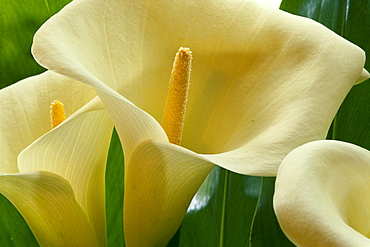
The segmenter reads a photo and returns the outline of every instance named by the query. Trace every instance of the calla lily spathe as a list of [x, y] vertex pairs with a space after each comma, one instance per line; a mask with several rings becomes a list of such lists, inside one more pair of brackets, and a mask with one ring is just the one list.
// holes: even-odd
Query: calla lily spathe
[[[250, 1], [241, 0], [225, 1], [216, 0], [194, 1], [156, 1], [138, 0], [133, 3], [128, 1], [76, 0], [44, 24], [34, 37], [33, 54], [39, 63], [51, 70], [92, 86], [96, 91], [110, 115], [119, 133], [127, 162], [125, 166], [125, 239], [128, 246], [164, 245], [177, 229], [185, 213], [192, 196], [213, 166], [217, 165], [242, 174], [270, 176], [276, 175], [280, 162], [290, 151], [306, 142], [325, 138], [330, 124], [341, 103], [353, 85], [369, 77], [363, 68], [365, 57], [362, 50], [314, 21], [293, 15]], [[194, 55], [191, 84], [181, 147], [169, 143], [166, 135], [160, 124], [163, 113], [173, 57], [178, 48], [183, 46], [190, 47]]]
[[338, 141], [316, 141], [304, 145], [292, 151], [282, 162], [277, 176], [274, 199], [274, 207], [277, 217], [282, 229], [291, 241], [298, 246], [331, 246], [335, 247], [358, 246], [370, 246], [370, 151], [355, 145]]
[[[44, 73], [21, 81], [0, 91], [1, 102], [0, 107], [0, 141], [1, 145], [0, 154], [0, 192], [9, 199], [23, 216], [33, 232], [40, 245], [45, 246], [102, 246], [106, 245], [105, 200], [105, 164], [113, 126], [106, 112], [98, 100], [94, 91], [90, 87], [49, 71]], [[68, 117], [62, 124], [51, 130], [50, 121], [50, 104], [54, 99], [58, 99], [65, 104]]]

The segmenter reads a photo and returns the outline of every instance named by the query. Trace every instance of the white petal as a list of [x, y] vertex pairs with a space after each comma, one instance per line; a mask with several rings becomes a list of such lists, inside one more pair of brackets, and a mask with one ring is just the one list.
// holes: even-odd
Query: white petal
[[30, 227], [39, 243], [42, 246], [98, 246], [94, 230], [85, 214], [75, 199], [73, 191], [69, 183], [61, 177], [49, 172], [29, 172], [31, 173], [0, 174], [0, 192], [10, 200], [22, 215]]
[[255, 0], [255, 1], [263, 4], [277, 9], [279, 8], [282, 1], [283, 0]]
[[192, 198], [208, 174], [214, 166], [197, 155], [185, 149], [175, 145], [156, 141], [147, 141], [140, 144], [133, 152], [129, 159], [125, 168], [125, 187], [124, 210], [124, 219], [125, 239], [127, 246], [165, 246], [177, 230], [181, 223]]
[[363, 71], [365, 56], [362, 50], [314, 21], [293, 15], [250, 1], [158, 1], [113, 2], [98, 0], [93, 2], [74, 1], [43, 25], [35, 36], [33, 52], [38, 61], [48, 68], [95, 87], [107, 108], [118, 130], [127, 156], [137, 144], [146, 139], [167, 140], [157, 121], [161, 122], [168, 86], [168, 82], [174, 55], [180, 46], [190, 47], [194, 56], [192, 78], [182, 145], [194, 152], [208, 154], [204, 157], [221, 166], [239, 173], [270, 176], [275, 175], [282, 159], [293, 149], [307, 142], [325, 138], [331, 122], [341, 103], [351, 88], [358, 80], [367, 78]]
[[67, 117], [73, 113], [96, 96], [96, 94], [92, 88], [68, 78], [49, 71], [39, 75], [25, 79], [1, 90], [0, 91], [0, 147], [0, 172], [11, 173], [18, 171], [17, 162], [17, 157], [20, 152], [38, 138], [44, 134], [51, 130], [50, 123], [50, 103], [56, 99], [64, 103], [66, 110]]
[[274, 200], [274, 208], [279, 222], [284, 232], [292, 242], [299, 246], [333, 246], [337, 247], [360, 246], [370, 246], [370, 151], [352, 144], [336, 141], [319, 141], [306, 144], [292, 151], [284, 160], [281, 165], [277, 176]]
[[92, 101], [69, 119], [34, 142], [20, 153], [18, 161], [20, 171], [49, 171], [59, 175], [66, 179], [72, 186], [77, 201], [87, 215], [89, 220], [93, 226], [100, 246], [106, 245], [105, 197], [105, 173], [106, 161], [113, 127], [106, 110], [98, 110], [99, 106]]

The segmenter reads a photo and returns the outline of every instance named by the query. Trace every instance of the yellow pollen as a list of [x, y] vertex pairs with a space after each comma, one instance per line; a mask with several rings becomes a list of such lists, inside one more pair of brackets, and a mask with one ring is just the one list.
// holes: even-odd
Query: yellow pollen
[[56, 127], [62, 122], [66, 119], [64, 107], [63, 103], [57, 100], [55, 100], [51, 103], [50, 108], [50, 114], [51, 128], [55, 128]]
[[180, 145], [181, 141], [186, 109], [186, 105], [188, 97], [188, 92], [190, 85], [190, 78], [192, 57], [192, 53], [189, 48], [185, 48], [181, 47], [176, 54], [172, 69], [168, 92], [166, 102], [164, 114], [162, 122], [162, 126], [166, 133], [168, 137], [170, 142], [174, 144]]

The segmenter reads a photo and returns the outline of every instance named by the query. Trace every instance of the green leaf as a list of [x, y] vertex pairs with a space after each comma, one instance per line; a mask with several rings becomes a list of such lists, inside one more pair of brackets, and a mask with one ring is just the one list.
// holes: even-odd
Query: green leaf
[[[225, 217], [226, 217], [224, 229], [224, 236], [223, 246], [249, 246], [250, 237], [248, 237], [250, 233], [250, 229], [253, 223], [253, 216], [255, 213], [255, 209], [258, 204], [258, 200], [263, 180], [261, 177], [245, 176], [237, 174], [228, 171], [228, 179], [227, 198], [225, 211]], [[245, 234], [246, 238], [241, 237]]]
[[295, 246], [286, 238], [279, 225], [274, 212], [272, 202], [275, 184], [275, 178], [271, 177], [263, 177], [262, 180], [262, 186], [257, 208], [253, 224], [251, 231], [251, 237], [250, 246], [279, 246], [284, 247]]
[[261, 186], [261, 178], [236, 174], [219, 167], [215, 167], [202, 185], [189, 208], [181, 230], [181, 246], [248, 246], [250, 229]]
[[[224, 189], [226, 188], [225, 183], [227, 183], [228, 172], [225, 170], [218, 167], [215, 167], [211, 172], [193, 199], [181, 228], [181, 236], [180, 240], [181, 246], [219, 246], [221, 235], [222, 222], [224, 219], [224, 209], [223, 211], [225, 200], [224, 201], [225, 193]], [[216, 215], [219, 217], [212, 217]]]
[[38, 65], [31, 55], [31, 47], [33, 36], [36, 31], [49, 17], [57, 12], [72, 0], [30, 0], [26, 1], [11, 0], [7, 1], [0, 1], [0, 8], [2, 12], [0, 25], [0, 29], [2, 33], [0, 37], [0, 55], [1, 53], [0, 67], [2, 71], [0, 81], [0, 88], [4, 87], [29, 76], [41, 73], [45, 69]]
[[0, 218], [0, 246], [33, 246], [39, 246], [36, 239], [26, 223], [23, 218], [14, 206], [0, 193], [0, 213], [1, 211]]
[[115, 247], [125, 246], [124, 242], [123, 229], [123, 204], [124, 184], [123, 180], [124, 172], [124, 159], [120, 142], [116, 131], [114, 130], [112, 137], [107, 163], [106, 178], [106, 198], [107, 226], [108, 242], [108, 246], [117, 246]]

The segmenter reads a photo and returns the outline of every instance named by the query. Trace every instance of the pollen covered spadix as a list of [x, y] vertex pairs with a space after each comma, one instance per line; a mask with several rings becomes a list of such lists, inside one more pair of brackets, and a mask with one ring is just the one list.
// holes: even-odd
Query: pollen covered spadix
[[189, 48], [185, 48], [181, 47], [176, 54], [172, 69], [168, 92], [166, 102], [164, 114], [162, 122], [162, 126], [166, 133], [170, 142], [174, 144], [180, 145], [181, 143], [182, 133], [185, 117], [187, 98], [188, 100], [188, 92], [190, 85], [190, 78], [192, 57], [192, 53]]
[[50, 114], [51, 128], [55, 128], [56, 127], [66, 119], [64, 107], [64, 104], [61, 102], [57, 100], [55, 100], [51, 103], [50, 108]]

